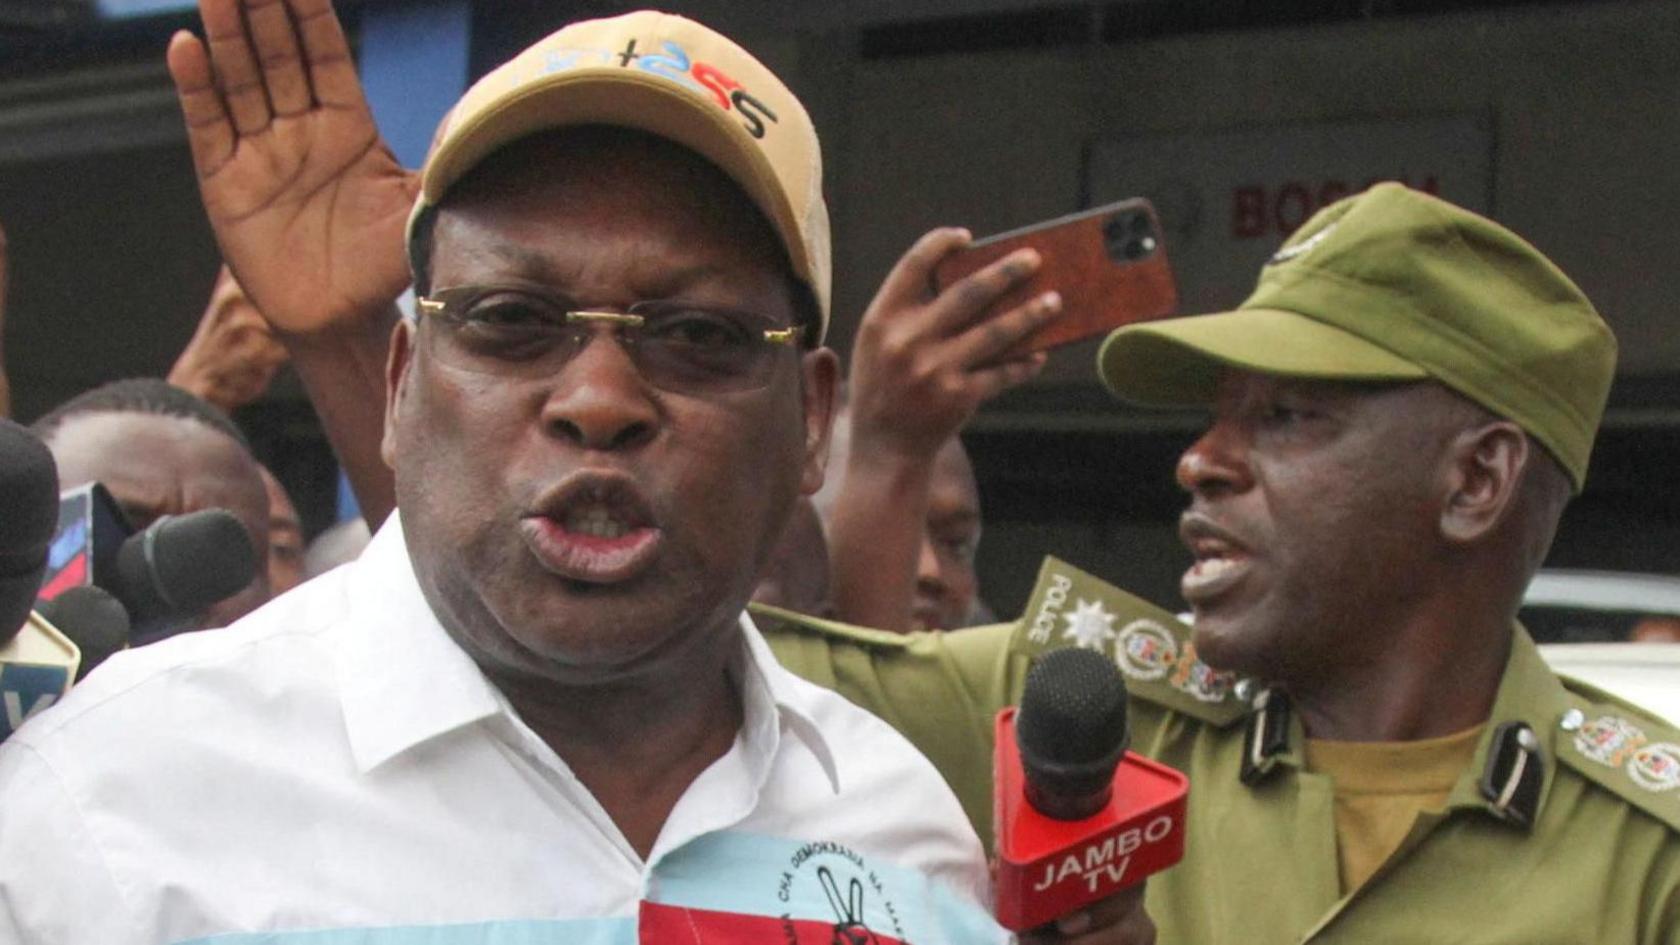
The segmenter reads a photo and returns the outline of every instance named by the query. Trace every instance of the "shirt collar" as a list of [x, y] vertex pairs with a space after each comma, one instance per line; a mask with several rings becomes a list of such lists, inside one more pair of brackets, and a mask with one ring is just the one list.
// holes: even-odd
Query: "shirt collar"
[[490, 682], [441, 625], [421, 591], [410, 560], [398, 514], [393, 512], [354, 564], [347, 579], [348, 620], [334, 655], [351, 751], [358, 767], [366, 772], [421, 743], [504, 711]]
[[[1472, 810], [1511, 824], [1533, 824], [1543, 808], [1555, 774], [1557, 754], [1555, 748], [1560, 718], [1569, 706], [1566, 690], [1544, 661], [1525, 629], [1516, 625], [1492, 709], [1469, 762], [1447, 797], [1448, 810]], [[1304, 766], [1304, 727], [1289, 698], [1279, 690], [1262, 692], [1247, 720], [1240, 777], [1247, 784], [1259, 783], [1280, 767], [1301, 770]], [[1509, 753], [1520, 750], [1533, 756], [1523, 764], [1538, 772], [1538, 784], [1529, 783], [1517, 796], [1521, 817], [1501, 808], [1499, 791], [1490, 797], [1482, 782], [1491, 772], [1510, 771]], [[1533, 752], [1521, 747], [1525, 741], [1536, 748]], [[1520, 728], [1527, 727], [1531, 736], [1521, 736]]]
[[840, 791], [838, 768], [833, 751], [816, 720], [815, 698], [820, 694], [809, 683], [797, 678], [777, 661], [764, 638], [748, 614], [743, 612], [740, 618], [743, 644], [738, 676], [743, 704], [743, 743], [751, 754], [760, 751], [753, 745], [773, 747], [782, 726], [794, 734], [814, 755], [835, 793]]
[[1492, 760], [1500, 733], [1513, 723], [1528, 726], [1539, 748], [1540, 783], [1527, 820], [1532, 824], [1543, 809], [1556, 773], [1558, 755], [1555, 744], [1560, 730], [1558, 722], [1569, 707], [1567, 692], [1555, 673], [1546, 665], [1538, 649], [1525, 629], [1517, 625], [1513, 630], [1511, 648], [1490, 715], [1473, 757], [1449, 796], [1448, 809], [1479, 809], [1498, 819], [1505, 820], [1492, 800], [1484, 796], [1480, 783]]
[[[348, 579], [349, 606], [346, 631], [334, 652], [349, 740], [358, 769], [367, 772], [423, 742], [497, 715], [512, 715], [504, 698], [442, 626], [421, 591], [410, 560], [398, 513], [392, 513], [353, 566]], [[743, 703], [743, 726], [739, 740], [756, 781], [768, 776], [784, 725], [814, 754], [835, 793], [840, 789], [836, 758], [815, 719], [814, 690], [782, 667], [746, 613], [740, 616], [742, 647], [732, 667]]]

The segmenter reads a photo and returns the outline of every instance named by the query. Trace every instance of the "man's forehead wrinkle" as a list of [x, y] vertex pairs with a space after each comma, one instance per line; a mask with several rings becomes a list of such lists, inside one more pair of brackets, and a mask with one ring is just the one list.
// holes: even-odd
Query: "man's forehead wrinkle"
[[645, 298], [662, 297], [711, 282], [720, 282], [745, 273], [715, 261], [702, 259], [690, 261], [638, 257], [625, 261], [607, 257], [570, 259], [531, 248], [525, 241], [499, 236], [495, 229], [465, 218], [458, 224], [463, 228], [449, 240], [448, 265], [437, 268], [453, 277], [465, 275], [469, 282], [511, 280], [563, 290], [581, 289], [590, 275], [588, 267], [609, 262], [622, 266], [632, 287]]
[[447, 252], [435, 252], [437, 275], [466, 276], [466, 281], [484, 281], [486, 274], [504, 273], [518, 279], [544, 284], [561, 281], [564, 274], [558, 271], [554, 260], [548, 255], [530, 248], [522, 241], [499, 236], [495, 229], [464, 215], [451, 221], [439, 220], [437, 250], [447, 248]]

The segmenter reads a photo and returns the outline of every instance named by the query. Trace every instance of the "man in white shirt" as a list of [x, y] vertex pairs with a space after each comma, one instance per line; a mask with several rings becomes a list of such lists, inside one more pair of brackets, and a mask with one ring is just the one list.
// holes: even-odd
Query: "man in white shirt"
[[[742, 722], [731, 745], [684, 787], [649, 848], [638, 847], [613, 813], [651, 793], [627, 778], [623, 798], [599, 797], [439, 623], [416, 581], [401, 527], [393, 520], [360, 560], [305, 585], [230, 630], [192, 634], [117, 658], [6, 745], [0, 761], [0, 940], [21, 943], [179, 943], [221, 934], [233, 943], [380, 943], [620, 942], [641, 941], [786, 941], [783, 923], [822, 938], [851, 915], [853, 882], [862, 891], [855, 919], [883, 941], [987, 941], [979, 851], [952, 796], [922, 758], [880, 720], [782, 670], [744, 620], [721, 673], [738, 689]], [[635, 721], [601, 718], [603, 730], [626, 731]]]
[[[373, 132], [338, 24], [326, 0], [202, 0], [208, 47], [183, 33], [169, 50], [207, 205], [233, 270], [294, 351], [310, 342], [291, 320], [300, 310], [387, 306], [401, 287], [397, 208], [413, 204], [405, 232], [421, 316], [391, 335], [383, 455], [395, 471], [397, 509], [360, 560], [280, 598], [232, 628], [121, 656], [0, 748], [0, 940], [71, 945], [214, 942], [218, 945], [496, 945], [531, 942], [970, 942], [1003, 938], [984, 912], [985, 860], [953, 796], [927, 761], [875, 717], [787, 675], [741, 610], [796, 498], [821, 482], [837, 362], [821, 342], [828, 314], [829, 248], [816, 135], [800, 104], [766, 68], [726, 39], [689, 20], [645, 12], [567, 27], [485, 77], [453, 109], [417, 182], [399, 168]], [[349, 238], [367, 245], [366, 267], [307, 271]], [[291, 252], [286, 279], [250, 266], [255, 249]], [[1112, 906], [1063, 928], [1078, 934], [1119, 918]], [[350, 383], [302, 358], [306, 385]], [[354, 342], [337, 348], [347, 373], [369, 367]]]

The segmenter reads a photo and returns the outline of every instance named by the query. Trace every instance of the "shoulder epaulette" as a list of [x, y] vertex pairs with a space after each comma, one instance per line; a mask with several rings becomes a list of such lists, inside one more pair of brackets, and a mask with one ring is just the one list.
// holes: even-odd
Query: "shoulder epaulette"
[[1114, 658], [1133, 696], [1219, 726], [1231, 725], [1247, 714], [1250, 706], [1240, 695], [1248, 689], [1234, 674], [1215, 670], [1197, 657], [1189, 628], [1170, 613], [1055, 558], [1047, 557], [1011, 644], [1014, 651], [1030, 656], [1061, 647], [1081, 646]]
[[753, 603], [747, 607], [757, 626], [767, 635], [778, 633], [794, 633], [842, 640], [850, 644], [881, 649], [902, 649], [908, 646], [914, 635], [874, 629], [808, 615], [765, 604]]
[[1594, 686], [1569, 677], [1562, 677], [1570, 705], [1561, 721], [1562, 731], [1556, 745], [1561, 762], [1577, 773], [1680, 832], [1680, 730], [1647, 711]]

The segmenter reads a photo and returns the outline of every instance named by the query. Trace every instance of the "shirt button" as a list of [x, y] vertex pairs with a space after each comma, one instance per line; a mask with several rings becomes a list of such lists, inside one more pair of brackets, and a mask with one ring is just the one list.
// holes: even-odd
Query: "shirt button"
[[1580, 729], [1585, 720], [1584, 714], [1581, 710], [1572, 708], [1563, 715], [1560, 721], [1560, 726], [1562, 730], [1572, 732]]

